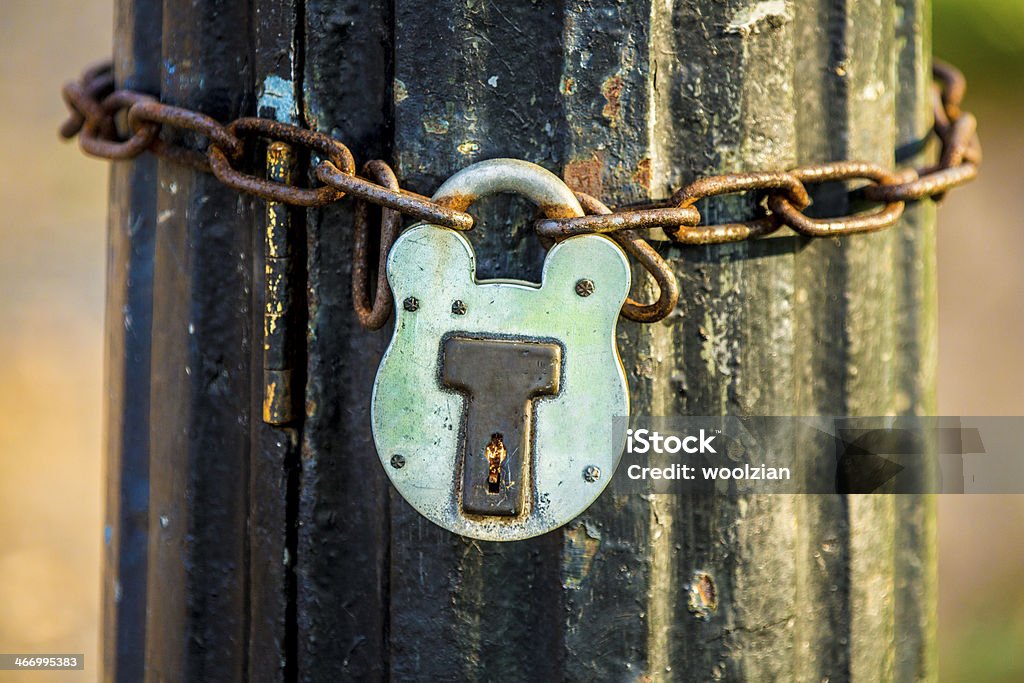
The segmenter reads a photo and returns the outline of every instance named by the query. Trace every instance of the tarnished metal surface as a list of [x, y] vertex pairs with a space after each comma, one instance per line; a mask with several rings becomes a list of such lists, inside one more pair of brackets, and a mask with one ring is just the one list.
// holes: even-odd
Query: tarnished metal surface
[[700, 218], [699, 212], [691, 207], [654, 207], [619, 211], [589, 215], [575, 218], [539, 220], [535, 227], [541, 236], [557, 239], [580, 234], [609, 233], [625, 230], [643, 230], [656, 228], [671, 229], [681, 225], [696, 225]]
[[[143, 679], [242, 681], [256, 617], [243, 607], [260, 588], [247, 578], [250, 552], [259, 552], [256, 533], [264, 519], [255, 515], [250, 495], [263, 500], [269, 489], [254, 486], [253, 469], [258, 459], [253, 442], [254, 428], [261, 429], [262, 377], [259, 335], [264, 309], [254, 304], [262, 289], [262, 273], [255, 268], [256, 253], [263, 251], [263, 207], [246, 200], [211, 176], [175, 163], [157, 164], [152, 304], [148, 566]], [[178, 0], [163, 1], [159, 54], [160, 100], [222, 120], [232, 120], [245, 113], [254, 76], [248, 30], [237, 30], [257, 23], [249, 3], [218, 4]], [[160, 137], [170, 143], [206, 144], [189, 133], [163, 128]], [[246, 160], [263, 174], [266, 160], [262, 150], [253, 149]], [[211, 38], [211, 26], [224, 26]]]
[[104, 119], [89, 118], [85, 121], [80, 134], [80, 144], [87, 153], [97, 156], [114, 159], [132, 159], [152, 146], [159, 132], [159, 126], [148, 122], [139, 122], [132, 126], [132, 135], [124, 141], [112, 140], [104, 131], [108, 115], [111, 122], [120, 110], [130, 110], [136, 105], [160, 104], [150, 96], [130, 91], [119, 90], [112, 93], [103, 100], [100, 106], [104, 114]]
[[[320, 181], [357, 199], [391, 209], [408, 216], [434, 224], [460, 230], [472, 229], [473, 219], [469, 214], [442, 206], [421, 195], [403, 190], [395, 183], [385, 183], [381, 180], [370, 181], [340, 170], [333, 164], [325, 163], [319, 165], [315, 171]], [[370, 168], [369, 164], [380, 165], [384, 161], [370, 161], [364, 169]]]
[[[818, 237], [876, 231], [894, 225], [902, 214], [905, 202], [931, 197], [940, 200], [945, 191], [974, 179], [982, 157], [974, 117], [960, 108], [967, 85], [961, 73], [939, 61], [933, 66], [936, 86], [933, 130], [942, 145], [937, 165], [895, 172], [857, 161], [834, 162], [780, 172], [728, 174], [699, 179], [674, 193], [670, 201], [582, 215], [562, 215], [548, 211], [535, 227], [544, 242], [582, 234], [609, 233], [660, 228], [676, 243], [702, 245], [741, 241], [766, 236], [784, 226], [808, 236]], [[268, 200], [302, 206], [321, 206], [341, 200], [346, 194], [431, 223], [461, 230], [471, 230], [474, 219], [464, 211], [473, 200], [454, 191], [439, 201], [355, 174], [355, 161], [345, 145], [324, 134], [268, 119], [241, 118], [225, 126], [202, 114], [158, 102], [148, 95], [127, 90], [113, 90], [108, 67], [101, 65], [87, 70], [79, 81], [66, 84], [62, 93], [72, 115], [60, 129], [65, 138], [80, 133], [81, 148], [91, 155], [112, 159], [131, 159], [147, 150], [202, 170], [210, 170], [226, 185]], [[236, 168], [246, 156], [246, 140], [254, 137], [282, 141], [318, 152], [321, 157], [313, 173], [322, 185], [314, 189], [261, 178]], [[811, 218], [802, 212], [811, 203], [805, 184], [850, 180], [868, 177], [874, 184], [856, 191], [858, 197], [884, 205], [872, 211], [827, 219]], [[768, 214], [745, 221], [715, 225], [700, 225], [701, 215], [694, 203], [708, 197], [755, 191], [765, 192]], [[197, 150], [167, 143], [159, 134], [164, 126], [190, 131], [209, 141], [205, 149]], [[628, 302], [622, 313], [630, 319], [656, 323], [671, 311], [663, 297], [656, 306], [640, 309]], [[118, 133], [115, 116], [126, 110], [129, 133], [123, 140]], [[376, 325], [379, 321], [356, 302], [360, 318]]]
[[[304, 188], [260, 178], [237, 170], [231, 166], [227, 153], [214, 142], [208, 147], [209, 161], [213, 173], [223, 182], [233, 188], [270, 200], [303, 206], [320, 206], [340, 199], [344, 195], [333, 187]], [[330, 164], [350, 174], [355, 173], [355, 163], [351, 153], [345, 145], [328, 136], [287, 124], [258, 118], [241, 118], [231, 123], [227, 128], [229, 134], [236, 137], [240, 135], [256, 135], [269, 139], [284, 141], [294, 145], [305, 147], [322, 155], [322, 164]]]
[[432, 202], [464, 212], [477, 199], [486, 195], [500, 193], [514, 193], [526, 196], [549, 218], [571, 218], [583, 216], [583, 210], [571, 189], [557, 176], [536, 164], [516, 159], [491, 159], [474, 164], [460, 171], [445, 181], [432, 198]]
[[461, 505], [463, 513], [488, 516], [516, 516], [522, 513], [526, 491], [532, 487], [533, 429], [533, 412], [535, 401], [559, 394], [562, 369], [562, 347], [554, 342], [535, 339], [507, 339], [456, 334], [443, 339], [440, 363], [441, 385], [465, 395], [465, 407], [462, 417], [461, 462], [462, 474]]
[[[155, 596], [147, 586], [149, 539], [151, 427], [158, 401], [151, 399], [153, 320], [154, 241], [158, 230], [157, 190], [158, 164], [155, 157], [141, 157], [132, 163], [116, 164], [110, 175], [104, 358], [104, 437], [106, 493], [104, 527], [110, 534], [104, 538], [104, 570], [102, 594], [103, 625], [99, 635], [103, 648], [102, 661], [91, 665], [102, 671], [103, 680], [119, 683], [145, 679], [146, 620]], [[162, 61], [160, 51], [162, 3], [149, 3], [127, 12], [128, 0], [116, 0], [114, 58], [121, 64], [119, 83], [158, 93]], [[82, 80], [90, 93], [114, 90], [113, 73], [103, 65]], [[71, 118], [67, 125], [81, 127], [85, 120]]]
[[[397, 298], [414, 297], [419, 304], [414, 311], [398, 309], [393, 339], [381, 363], [374, 386], [371, 419], [379, 459], [397, 489], [414, 508], [436, 524], [467, 537], [507, 541], [533, 537], [563, 525], [588, 507], [604, 489], [608, 477], [590, 483], [583, 476], [588, 465], [612, 473], [625, 444], [614, 440], [611, 416], [628, 414], [628, 387], [613, 337], [619, 310], [629, 290], [629, 265], [622, 251], [602, 236], [576, 236], [558, 244], [547, 254], [541, 287], [518, 281], [476, 281], [474, 250], [461, 233], [429, 224], [412, 227], [397, 240], [388, 261], [388, 278]], [[530, 489], [524, 493], [521, 513], [514, 516], [474, 515], [463, 511], [463, 452], [465, 396], [441, 384], [442, 344], [451, 336], [513, 340], [542, 340], [562, 346], [561, 392], [535, 400]], [[590, 278], [595, 286], [593, 295], [582, 297], [574, 292], [577, 281]], [[451, 307], [456, 298], [464, 304], [465, 314], [456, 315]], [[405, 464], [398, 469], [390, 464], [394, 455], [402, 455]]]
[[[386, 263], [387, 255], [398, 236], [401, 225], [401, 215], [397, 209], [384, 205], [380, 206], [381, 216], [379, 234], [379, 258], [376, 282], [372, 303], [368, 286], [370, 264], [369, 241], [369, 203], [363, 196], [356, 200], [355, 210], [352, 273], [353, 305], [361, 325], [368, 330], [380, 329], [389, 318], [393, 308], [393, 296], [386, 280]], [[392, 169], [385, 162], [377, 160], [368, 162], [363, 169], [364, 174], [373, 178], [375, 183], [391, 190], [398, 190], [398, 182]]]
[[[866, 214], [856, 214], [837, 218], [819, 219], [808, 217], [784, 195], [772, 194], [767, 199], [769, 208], [794, 230], [812, 237], [821, 237], [833, 235], [877, 231], [891, 226], [897, 222], [904, 211], [904, 201], [887, 203], [882, 209]], [[868, 179], [881, 185], [899, 183], [899, 176], [867, 162], [839, 162], [832, 164], [827, 164], [794, 169], [788, 172], [802, 183], [813, 184], [834, 181], [846, 181], [856, 179]]]
[[[802, 210], [811, 203], [805, 187], [792, 175], [782, 172], [761, 173], [735, 174], [715, 176], [699, 179], [674, 194], [671, 201], [681, 207], [692, 207], [697, 201], [710, 197], [759, 190], [782, 191], [795, 206]], [[767, 216], [740, 223], [731, 223], [696, 227], [699, 219], [691, 226], [680, 225], [678, 229], [668, 233], [673, 240], [686, 244], [703, 244], [738, 241], [770, 234], [782, 226], [782, 220], [777, 216]]]
[[[677, 280], [671, 268], [636, 230], [622, 230], [612, 234], [612, 238], [628, 253], [632, 256], [651, 274], [659, 288], [658, 300], [650, 304], [643, 304], [631, 298], [627, 298], [622, 308], [622, 316], [638, 322], [655, 322], [664, 318], [674, 309], [678, 302], [679, 292]], [[597, 198], [583, 193], [576, 193], [577, 197], [585, 211], [590, 215], [602, 216], [610, 214], [611, 210]]]
[[[374, 382], [371, 418], [379, 459], [398, 490], [415, 509], [439, 526], [471, 538], [507, 541], [532, 537], [560, 527], [591, 505], [608, 481], [583, 475], [589, 468], [612, 473], [625, 445], [612, 432], [612, 418], [629, 414], [628, 390], [615, 339], [616, 320], [630, 287], [629, 264], [623, 251], [603, 235], [582, 235], [559, 242], [547, 253], [540, 287], [518, 280], [477, 280], [474, 249], [459, 232], [428, 224], [411, 228], [395, 243], [387, 263], [388, 280], [396, 297], [417, 302], [398, 311], [394, 334]], [[482, 161], [451, 176], [431, 199], [463, 211], [478, 197], [501, 192], [516, 192], [536, 203], [547, 216], [579, 216], [584, 212], [574, 193], [556, 176], [541, 167], [514, 159]]]
[[67, 82], [62, 89], [62, 97], [69, 110], [69, 116], [59, 128], [59, 134], [68, 140], [78, 134], [89, 120], [97, 121], [104, 134], [108, 136], [117, 135], [113, 117], [100, 105], [115, 89], [112, 62], [101, 62], [85, 68], [78, 81]]

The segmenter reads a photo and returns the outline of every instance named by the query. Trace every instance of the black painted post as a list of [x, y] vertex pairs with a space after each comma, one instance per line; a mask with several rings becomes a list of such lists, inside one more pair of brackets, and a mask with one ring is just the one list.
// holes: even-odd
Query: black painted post
[[[154, 248], [157, 164], [155, 158], [143, 157], [133, 162], [112, 166], [108, 250], [105, 364], [106, 407], [105, 422], [107, 490], [104, 533], [105, 565], [103, 588], [103, 666], [107, 678], [126, 681], [142, 679], [145, 636], [149, 478], [150, 380]], [[160, 7], [159, 3], [143, 4], [120, 2], [116, 6], [114, 58], [119, 86], [160, 93]]]
[[[373, 453], [368, 394], [389, 331], [362, 332], [350, 305], [351, 203], [291, 212], [297, 301], [307, 301], [305, 344], [292, 350], [302, 418], [282, 428], [262, 423], [263, 245], [267, 207], [188, 169], [144, 159], [115, 169], [112, 199], [108, 361], [109, 547], [106, 581], [106, 678], [113, 680], [763, 680], [910, 680], [934, 678], [933, 502], [925, 497], [777, 496], [734, 499], [605, 497], [565, 529], [525, 542], [497, 544], [463, 540], [424, 521], [390, 489]], [[223, 120], [254, 113], [328, 132], [348, 144], [359, 160], [390, 159], [405, 187], [429, 195], [449, 175], [476, 160], [508, 155], [539, 163], [613, 205], [660, 197], [697, 176], [853, 158], [893, 165], [893, 149], [911, 149], [927, 130], [927, 0], [822, 3], [815, 0], [515, 2], [385, 0], [118, 0], [118, 79]], [[620, 322], [619, 342], [637, 414], [926, 414], [934, 411], [934, 243], [932, 207], [915, 205], [898, 228], [880, 234], [814, 242], [787, 235], [750, 243], [701, 247], [659, 246], [681, 280], [678, 312], [656, 325]], [[474, 208], [482, 226], [472, 232], [481, 275], [537, 279], [545, 253], [528, 228], [532, 208], [500, 196]], [[731, 198], [701, 206], [710, 221], [749, 218], [751, 201]], [[816, 197], [821, 212], [842, 211], [838, 194], [823, 187]]]

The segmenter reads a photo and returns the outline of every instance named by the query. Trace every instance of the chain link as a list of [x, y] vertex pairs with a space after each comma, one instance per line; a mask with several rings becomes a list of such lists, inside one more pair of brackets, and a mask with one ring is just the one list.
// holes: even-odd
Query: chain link
[[[393, 306], [393, 296], [386, 278], [386, 260], [391, 248], [399, 234], [401, 226], [401, 212], [395, 207], [380, 205], [381, 214], [376, 286], [372, 304], [368, 287], [369, 272], [371, 255], [368, 246], [370, 241], [369, 214], [369, 198], [359, 195], [355, 200], [354, 215], [352, 281], [353, 303], [356, 314], [364, 329], [375, 330], [383, 326], [390, 316]], [[371, 178], [389, 191], [398, 192], [399, 184], [396, 176], [388, 164], [378, 159], [366, 163], [363, 168], [363, 174]]]
[[[66, 84], [61, 92], [71, 114], [59, 130], [64, 138], [79, 137], [81, 148], [89, 155], [112, 160], [134, 159], [145, 152], [213, 174], [228, 187], [268, 200], [303, 207], [321, 207], [351, 195], [356, 201], [353, 277], [354, 308], [363, 327], [377, 330], [388, 318], [394, 305], [383, 272], [387, 254], [399, 231], [401, 214], [458, 230], [471, 230], [474, 220], [469, 214], [400, 188], [393, 170], [382, 160], [366, 162], [359, 177], [351, 151], [341, 142], [323, 133], [266, 119], [242, 117], [225, 125], [199, 112], [162, 103], [146, 93], [116, 89], [111, 64], [105, 63], [88, 68], [77, 81]], [[929, 197], [939, 201], [947, 191], [975, 179], [982, 157], [975, 116], [960, 109], [967, 85], [962, 74], [949, 64], [934, 62], [933, 131], [940, 144], [938, 163], [922, 168], [891, 171], [865, 162], [845, 161], [806, 166], [783, 172], [734, 173], [698, 179], [675, 192], [668, 201], [614, 211], [594, 196], [576, 193], [587, 214], [583, 217], [537, 220], [535, 229], [546, 244], [580, 234], [608, 234], [648, 271], [659, 288], [659, 299], [647, 305], [628, 298], [621, 314], [638, 322], [658, 322], [674, 310], [680, 292], [673, 271], [639, 232], [659, 228], [674, 242], [689, 245], [708, 245], [759, 238], [785, 227], [810, 238], [877, 231], [893, 226], [900, 218], [907, 203]], [[253, 158], [251, 142], [259, 139], [302, 147], [316, 154], [313, 174], [320, 185], [309, 188], [277, 182], [240, 170], [246, 159]], [[696, 202], [714, 196], [753, 192], [763, 193], [766, 214], [744, 222], [704, 225]], [[850, 207], [866, 201], [878, 205], [873, 210], [829, 218], [812, 217], [803, 213], [812, 202], [806, 186], [827, 182], [849, 182], [864, 179], [869, 184], [849, 190]], [[382, 207], [377, 287], [372, 305], [368, 289], [369, 255], [368, 203]], [[177, 141], [184, 137], [204, 139], [206, 144], [194, 148]], [[172, 130], [190, 135], [173, 137]]]
[[[621, 229], [611, 233], [611, 237], [628, 253], [636, 259], [650, 274], [659, 288], [659, 298], [651, 304], [643, 304], [632, 298], [627, 298], [622, 308], [622, 315], [637, 322], [656, 322], [662, 320], [674, 310], [678, 302], [679, 293], [677, 281], [671, 268], [652, 246], [634, 229]], [[577, 191], [576, 196], [581, 206], [589, 216], [613, 216], [611, 209], [597, 198]]]

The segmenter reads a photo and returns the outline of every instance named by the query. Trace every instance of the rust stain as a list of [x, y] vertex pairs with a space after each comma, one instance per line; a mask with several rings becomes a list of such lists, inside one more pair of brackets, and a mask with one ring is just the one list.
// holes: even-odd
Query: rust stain
[[[564, 204], [554, 204], [542, 203], [537, 206], [546, 218], [553, 219], [569, 219], [577, 217], [572, 208]], [[567, 182], [574, 190], [576, 187]]]
[[712, 576], [708, 572], [698, 571], [694, 575], [691, 581], [688, 592], [688, 609], [699, 618], [707, 620], [717, 609], [718, 603], [717, 589]]
[[501, 478], [501, 467], [506, 458], [507, 453], [503, 440], [502, 434], [496, 433], [491, 435], [491, 439], [485, 450], [485, 456], [488, 462], [488, 491], [491, 493], [498, 493], [500, 488]]
[[426, 132], [437, 135], [444, 135], [448, 133], [450, 126], [450, 124], [448, 120], [442, 117], [430, 117], [421, 121]]
[[589, 158], [575, 159], [568, 162], [563, 170], [563, 177], [565, 181], [573, 190], [595, 196], [601, 196], [603, 192], [603, 181], [604, 159], [605, 155], [603, 151], [595, 151]]
[[632, 176], [632, 180], [649, 192], [651, 187], [652, 173], [652, 162], [649, 157], [645, 157], [638, 162], [635, 171]]
[[615, 127], [619, 121], [621, 105], [621, 96], [624, 89], [624, 81], [622, 77], [618, 75], [614, 75], [603, 82], [601, 89], [602, 95], [606, 98], [606, 103], [602, 110], [602, 115], [609, 120], [611, 126]]
[[573, 589], [579, 589], [591, 572], [593, 561], [597, 554], [601, 543], [600, 533], [592, 529], [586, 523], [581, 523], [566, 530], [562, 561], [563, 573], [563, 587]]
[[458, 192], [453, 192], [450, 196], [440, 199], [436, 203], [442, 207], [456, 211], [465, 212], [477, 198], [477, 194], [469, 194]]

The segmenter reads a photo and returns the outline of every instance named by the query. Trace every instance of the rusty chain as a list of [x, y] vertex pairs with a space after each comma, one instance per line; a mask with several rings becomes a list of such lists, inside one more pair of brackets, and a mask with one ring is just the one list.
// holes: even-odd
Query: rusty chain
[[[472, 229], [472, 215], [400, 188], [393, 169], [382, 160], [368, 161], [358, 176], [353, 155], [343, 143], [323, 133], [266, 119], [242, 117], [225, 125], [199, 112], [163, 103], [148, 94], [116, 88], [110, 63], [88, 68], [77, 81], [67, 83], [61, 92], [71, 114], [59, 130], [64, 138], [78, 137], [82, 149], [89, 155], [112, 160], [132, 159], [146, 152], [214, 175], [225, 185], [270, 201], [305, 207], [325, 206], [350, 195], [356, 200], [353, 275], [353, 304], [361, 324], [369, 330], [383, 326], [394, 305], [383, 273], [387, 253], [399, 233], [402, 215], [458, 230]], [[587, 215], [576, 218], [543, 218], [534, 225], [545, 244], [579, 234], [608, 234], [650, 273], [660, 292], [650, 305], [628, 298], [621, 313], [635, 322], [658, 322], [674, 310], [680, 292], [673, 271], [640, 232], [660, 228], [673, 242], [689, 245], [708, 245], [759, 238], [785, 227], [808, 237], [834, 236], [882, 230], [897, 223], [907, 203], [925, 198], [941, 199], [946, 191], [975, 179], [982, 157], [975, 116], [960, 109], [967, 84], [962, 74], [951, 65], [934, 62], [934, 129], [940, 147], [937, 163], [922, 168], [893, 171], [866, 162], [841, 161], [770, 172], [736, 173], [700, 178], [675, 192], [668, 201], [613, 210], [593, 196], [576, 193]], [[312, 174], [320, 184], [312, 188], [280, 183], [240, 169], [258, 139], [306, 148], [319, 158]], [[849, 198], [878, 205], [870, 211], [829, 218], [811, 217], [804, 212], [812, 202], [806, 186], [829, 182], [848, 182], [864, 180], [868, 184], [849, 190]], [[696, 202], [719, 195], [762, 192], [762, 215], [742, 223], [703, 224]], [[369, 203], [382, 207], [376, 290], [371, 304], [368, 277], [372, 256], [369, 251]], [[195, 148], [161, 135], [173, 129], [206, 141]]]

